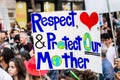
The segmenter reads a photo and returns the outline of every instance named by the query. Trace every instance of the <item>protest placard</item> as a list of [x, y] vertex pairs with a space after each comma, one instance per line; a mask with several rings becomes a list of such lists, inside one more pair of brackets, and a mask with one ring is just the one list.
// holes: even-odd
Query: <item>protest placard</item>
[[107, 4], [111, 5], [110, 6], [110, 10], [111, 12], [120, 11], [120, 10], [119, 6], [120, 8], [119, 2], [120, 4], [120, 0], [108, 0], [108, 3], [107, 0], [85, 0], [85, 4], [86, 10], [97, 11], [95, 12], [102, 13], [108, 13], [109, 12], [108, 9], [108, 5]]
[[20, 27], [21, 28], [25, 28], [27, 24], [27, 12], [26, 9], [27, 11], [26, 7], [27, 9], [26, 4], [25, 2], [17, 2], [16, 5], [16, 20], [18, 23]]
[[101, 50], [100, 33], [99, 20], [98, 14], [95, 12], [76, 11], [75, 11], [59, 11], [55, 12], [47, 12], [35, 13], [31, 14], [32, 28], [33, 35], [34, 41], [34, 45], [36, 61], [36, 69], [39, 70], [44, 70], [49, 69], [47, 70], [58, 69], [68, 69], [72, 68], [82, 70], [86, 69], [90, 69], [95, 72], [100, 73], [102, 72], [102, 65], [101, 58], [100, 54]]
[[11, 29], [10, 24], [8, 13], [8, 11], [6, 7], [4, 6], [0, 6], [0, 19], [2, 22], [2, 28], [0, 29], [7, 31], [9, 31]]

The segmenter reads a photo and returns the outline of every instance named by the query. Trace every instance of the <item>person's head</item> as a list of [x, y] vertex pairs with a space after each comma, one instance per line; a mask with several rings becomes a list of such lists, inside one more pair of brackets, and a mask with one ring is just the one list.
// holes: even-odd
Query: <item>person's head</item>
[[16, 36], [15, 34], [14, 41], [15, 43], [19, 43], [20, 41], [20, 35], [18, 33]]
[[20, 51], [20, 54], [23, 61], [26, 60], [28, 61], [31, 57], [28, 51], [24, 50], [25, 51]]
[[104, 27], [107, 28], [108, 26], [108, 22], [106, 20], [104, 23]]
[[[65, 77], [66, 78], [67, 76], [72, 79], [65, 79], [66, 80], [96, 80], [96, 77], [94, 72], [88, 69], [83, 71], [82, 71], [75, 69], [72, 69], [68, 70], [66, 72], [66, 69], [64, 73], [61, 74], [66, 74], [64, 75]], [[76, 74], [76, 78], [75, 76]]]
[[103, 16], [103, 22], [106, 22], [107, 20], [106, 16], [103, 14], [102, 18]]
[[0, 50], [0, 62], [4, 61], [7, 65], [11, 59], [14, 58], [14, 53], [10, 48], [6, 48], [6, 47]]
[[7, 34], [6, 33], [5, 31], [1, 31], [1, 37], [5, 39]]
[[58, 80], [75, 80], [75, 79], [69, 76], [60, 76]]
[[66, 77], [64, 76], [59, 76], [59, 80], [66, 80]]
[[1, 45], [4, 41], [6, 36], [6, 32], [4, 31], [0, 31], [0, 43]]
[[28, 37], [26, 33], [25, 32], [21, 32], [20, 35], [20, 43], [24, 45], [26, 45], [28, 41]]
[[12, 32], [15, 38], [15, 34], [16, 35], [20, 33], [20, 29], [18, 28], [13, 28]]
[[14, 78], [16, 76], [17, 76], [19, 80], [25, 80], [26, 74], [26, 70], [23, 62], [20, 58], [14, 57], [16, 58], [11, 59], [9, 63], [8, 73]]
[[111, 42], [111, 38], [109, 34], [108, 33], [105, 33], [101, 34], [101, 39], [104, 44], [108, 46], [109, 46]]

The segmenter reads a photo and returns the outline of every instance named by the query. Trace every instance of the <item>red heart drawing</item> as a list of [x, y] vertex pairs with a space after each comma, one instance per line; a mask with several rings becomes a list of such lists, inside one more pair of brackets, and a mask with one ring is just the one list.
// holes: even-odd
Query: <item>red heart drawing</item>
[[90, 16], [89, 16], [87, 12], [82, 12], [80, 15], [80, 19], [82, 23], [86, 25], [89, 29], [90, 31], [92, 27], [96, 24], [97, 24], [98, 20], [98, 16], [96, 12], [92, 12]]

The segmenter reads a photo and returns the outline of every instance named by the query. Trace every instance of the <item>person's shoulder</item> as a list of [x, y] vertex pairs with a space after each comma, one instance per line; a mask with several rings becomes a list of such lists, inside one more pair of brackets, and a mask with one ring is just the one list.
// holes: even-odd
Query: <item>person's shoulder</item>
[[28, 44], [27, 42], [27, 47], [28, 45], [31, 50], [33, 48], [33, 44], [29, 42]]
[[13, 80], [11, 76], [5, 71], [1, 68], [0, 69], [0, 80]]
[[104, 67], [108, 68], [112, 68], [112, 65], [108, 59], [106, 58], [104, 62]]
[[112, 45], [107, 49], [110, 51], [115, 51], [115, 46], [112, 46]]

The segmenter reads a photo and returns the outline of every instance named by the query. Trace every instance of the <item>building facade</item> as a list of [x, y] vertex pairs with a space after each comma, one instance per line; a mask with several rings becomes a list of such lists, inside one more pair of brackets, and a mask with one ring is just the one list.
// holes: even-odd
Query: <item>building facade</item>
[[[83, 0], [33, 0], [34, 1], [35, 9], [36, 7], [36, 12], [44, 12], [55, 11], [70, 10], [83, 10], [84, 8]], [[30, 14], [34, 12], [32, 7], [33, 3], [32, 5], [31, 2], [32, 0], [0, 0], [0, 4], [1, 6], [5, 6], [6, 7], [8, 11], [7, 13], [9, 17], [10, 23], [11, 24], [15, 22], [17, 17], [19, 18], [20, 17], [24, 15], [19, 15], [23, 13], [19, 13], [19, 11], [17, 9], [17, 3], [21, 2], [25, 3], [26, 14], [25, 15], [27, 16], [26, 20], [26, 24], [31, 21], [30, 16]], [[0, 20], [2, 19], [0, 16]], [[22, 22], [19, 24], [23, 24]]]

